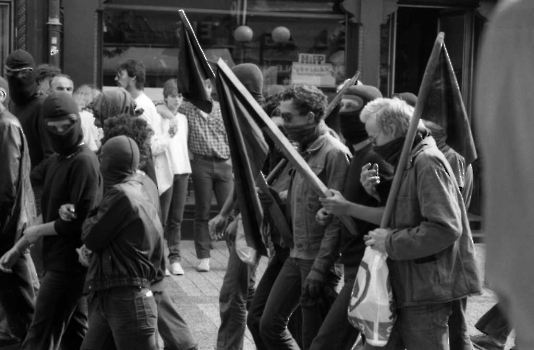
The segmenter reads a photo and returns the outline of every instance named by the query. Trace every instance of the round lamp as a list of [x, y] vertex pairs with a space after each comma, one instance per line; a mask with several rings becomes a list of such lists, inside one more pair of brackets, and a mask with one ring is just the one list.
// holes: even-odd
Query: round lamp
[[237, 27], [234, 32], [234, 39], [239, 42], [249, 42], [252, 40], [253, 36], [253, 32], [251, 28], [245, 25], [240, 25], [242, 26]]
[[281, 26], [274, 28], [271, 34], [273, 41], [279, 43], [287, 43], [289, 40], [291, 35], [289, 29], [285, 27]]

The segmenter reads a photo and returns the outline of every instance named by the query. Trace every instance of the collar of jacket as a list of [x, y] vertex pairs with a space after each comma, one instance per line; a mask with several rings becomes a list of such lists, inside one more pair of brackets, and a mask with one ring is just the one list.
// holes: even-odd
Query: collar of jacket
[[432, 147], [436, 147], [436, 143], [435, 139], [431, 136], [427, 136], [420, 142], [415, 147], [412, 151], [411, 151], [409, 160], [405, 168], [406, 169], [410, 169], [413, 165], [415, 158], [422, 152]]

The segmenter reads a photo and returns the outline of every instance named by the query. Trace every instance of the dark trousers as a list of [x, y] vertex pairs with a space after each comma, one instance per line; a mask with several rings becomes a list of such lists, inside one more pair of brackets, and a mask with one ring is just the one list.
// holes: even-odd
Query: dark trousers
[[466, 320], [466, 315], [467, 297], [452, 301], [452, 313], [450, 317], [448, 322], [449, 330], [449, 341], [451, 350], [472, 350], [472, 343], [470, 339], [469, 332]]
[[210, 240], [208, 224], [210, 218], [210, 214], [212, 198], [212, 192], [214, 191], [220, 211], [232, 189], [233, 183], [232, 165], [230, 160], [223, 160], [195, 155], [191, 162], [195, 201], [195, 221], [194, 230], [195, 248], [198, 259], [210, 258]]
[[109, 349], [113, 342], [118, 350], [157, 350], [156, 341], [157, 307], [151, 289], [135, 287], [117, 287], [95, 293], [91, 301], [89, 325], [89, 329], [81, 347], [84, 350], [92, 350]]
[[502, 344], [506, 343], [509, 336], [513, 329], [506, 316], [501, 308], [503, 306], [499, 303], [497, 303], [479, 319], [475, 325], [477, 329], [486, 334], [497, 340]]
[[261, 336], [268, 349], [275, 350], [300, 350], [299, 346], [288, 330], [287, 325], [289, 318], [300, 303], [302, 310], [302, 329], [303, 349], [307, 350], [318, 332], [337, 294], [335, 290], [340, 280], [339, 276], [332, 272], [328, 274], [323, 296], [314, 300], [303, 290], [303, 286], [315, 260], [306, 260], [288, 257], [274, 284], [266, 304], [263, 316], [260, 323]]
[[344, 284], [334, 303], [330, 309], [321, 327], [309, 350], [326, 350], [330, 349], [351, 350], [359, 334], [359, 330], [350, 324], [347, 316], [347, 312], [353, 288], [356, 275], [358, 270], [358, 266], [344, 269]]
[[44, 276], [37, 297], [34, 317], [27, 335], [21, 349], [30, 350], [40, 349], [47, 350], [59, 349], [60, 345], [62, 349], [79, 349], [87, 331], [87, 303], [86, 298], [82, 296], [82, 292], [85, 279], [85, 273], [47, 271]]
[[[271, 290], [286, 260], [289, 256], [289, 249], [275, 245], [275, 253], [269, 262], [265, 271], [257, 287], [248, 312], [247, 321], [247, 326], [254, 339], [255, 345], [258, 350], [266, 350], [268, 349], [263, 342], [260, 331], [260, 322]], [[297, 342], [298, 346], [302, 348], [302, 314], [300, 305], [291, 316], [287, 327], [293, 338]]]
[[[168, 214], [163, 215], [164, 222], [165, 236], [169, 250], [169, 254], [168, 258], [170, 263], [181, 261], [181, 252], [180, 248], [181, 236], [181, 229], [187, 194], [187, 190], [189, 179], [189, 174], [174, 174], [173, 186], [168, 190], [172, 192], [170, 204], [167, 210]], [[163, 207], [162, 205], [162, 210], [166, 210]]]
[[157, 306], [157, 311], [158, 315], [157, 322], [158, 331], [164, 343], [165, 350], [192, 350], [197, 348], [197, 343], [187, 324], [176, 309], [173, 302], [166, 291], [164, 290], [161, 292], [154, 292], [155, 301]]
[[0, 272], [0, 301], [8, 323], [11, 333], [22, 340], [25, 338], [33, 318], [35, 306], [35, 297], [34, 280], [37, 276], [32, 276], [35, 270], [30, 254], [26, 251], [18, 260], [12, 268], [13, 273], [6, 273]]
[[259, 261], [259, 258], [254, 265], [247, 264], [242, 261], [236, 253], [235, 244], [229, 246], [230, 253], [227, 267], [220, 293], [219, 299], [221, 323], [218, 331], [217, 342], [217, 350], [239, 350], [243, 348], [245, 330], [246, 326], [247, 310], [251, 302], [254, 295], [255, 277]]

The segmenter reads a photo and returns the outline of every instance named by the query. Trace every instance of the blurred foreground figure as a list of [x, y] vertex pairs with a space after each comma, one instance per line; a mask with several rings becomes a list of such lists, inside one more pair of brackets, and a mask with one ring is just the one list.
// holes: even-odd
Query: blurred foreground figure
[[482, 48], [477, 83], [476, 112], [481, 124], [476, 124], [485, 162], [485, 192], [484, 214], [487, 249], [486, 262], [487, 278], [492, 289], [496, 291], [510, 316], [516, 332], [516, 344], [519, 349], [534, 349], [534, 301], [532, 294], [534, 271], [530, 268], [534, 262], [532, 253], [534, 218], [528, 211], [534, 204], [534, 190], [531, 185], [534, 166], [530, 159], [534, 151], [534, 133], [532, 88], [534, 80], [534, 47], [531, 42], [534, 35], [534, 24], [531, 19], [534, 14], [534, 3], [530, 0], [500, 2], [489, 25]]

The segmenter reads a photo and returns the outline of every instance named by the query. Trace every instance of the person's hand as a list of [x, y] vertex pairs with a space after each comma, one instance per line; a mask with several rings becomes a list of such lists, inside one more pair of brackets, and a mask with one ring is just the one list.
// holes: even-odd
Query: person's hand
[[175, 136], [177, 132], [178, 127], [176, 123], [172, 121], [171, 122], [169, 128], [169, 134], [171, 138]]
[[13, 247], [3, 255], [0, 259], [0, 271], [4, 272], [5, 273], [12, 273], [12, 268], [20, 257], [21, 253], [14, 247]]
[[386, 240], [388, 236], [393, 232], [388, 229], [377, 228], [376, 230], [369, 231], [368, 235], [364, 235], [364, 239], [366, 246], [370, 246], [371, 248], [376, 250], [380, 252], [387, 253], [386, 248]]
[[77, 218], [77, 215], [75, 211], [75, 206], [72, 204], [65, 204], [61, 206], [59, 210], [59, 214], [60, 218], [64, 221], [72, 221], [72, 220]]
[[282, 202], [278, 193], [278, 192], [271, 187], [269, 187], [269, 193], [265, 192], [258, 188], [256, 189], [261, 205], [264, 210], [269, 207], [273, 203], [273, 199], [280, 205]]
[[329, 213], [328, 212], [325, 208], [321, 208], [316, 214], [316, 216], [315, 218], [317, 223], [322, 226], [327, 226], [330, 222], [332, 219], [333, 215]]
[[232, 243], [235, 242], [235, 236], [237, 231], [238, 225], [238, 219], [237, 218], [228, 224], [224, 232], [224, 233], [226, 236], [227, 241]]
[[369, 195], [374, 197], [380, 201], [380, 197], [377, 190], [376, 191], [376, 186], [380, 183], [380, 179], [378, 171], [378, 164], [375, 163], [372, 167], [371, 163], [367, 163], [362, 167], [362, 171], [360, 177], [360, 181], [362, 185], [366, 191]]
[[308, 275], [304, 284], [304, 292], [307, 292], [309, 296], [313, 299], [320, 297], [323, 293], [326, 280], [326, 276], [322, 273], [312, 268]]
[[329, 213], [335, 215], [346, 215], [349, 209], [350, 202], [346, 200], [340, 192], [336, 190], [330, 189], [329, 192], [332, 195], [324, 198], [319, 198], [319, 200], [323, 206], [324, 209]]
[[84, 245], [79, 248], [76, 248], [76, 251], [78, 254], [79, 259], [78, 260], [82, 266], [89, 267], [93, 253], [92, 251], [88, 249], [85, 245]]
[[218, 241], [224, 238], [225, 232], [225, 228], [227, 224], [228, 218], [218, 214], [218, 215], [211, 219], [208, 223], [210, 238], [213, 241]]

